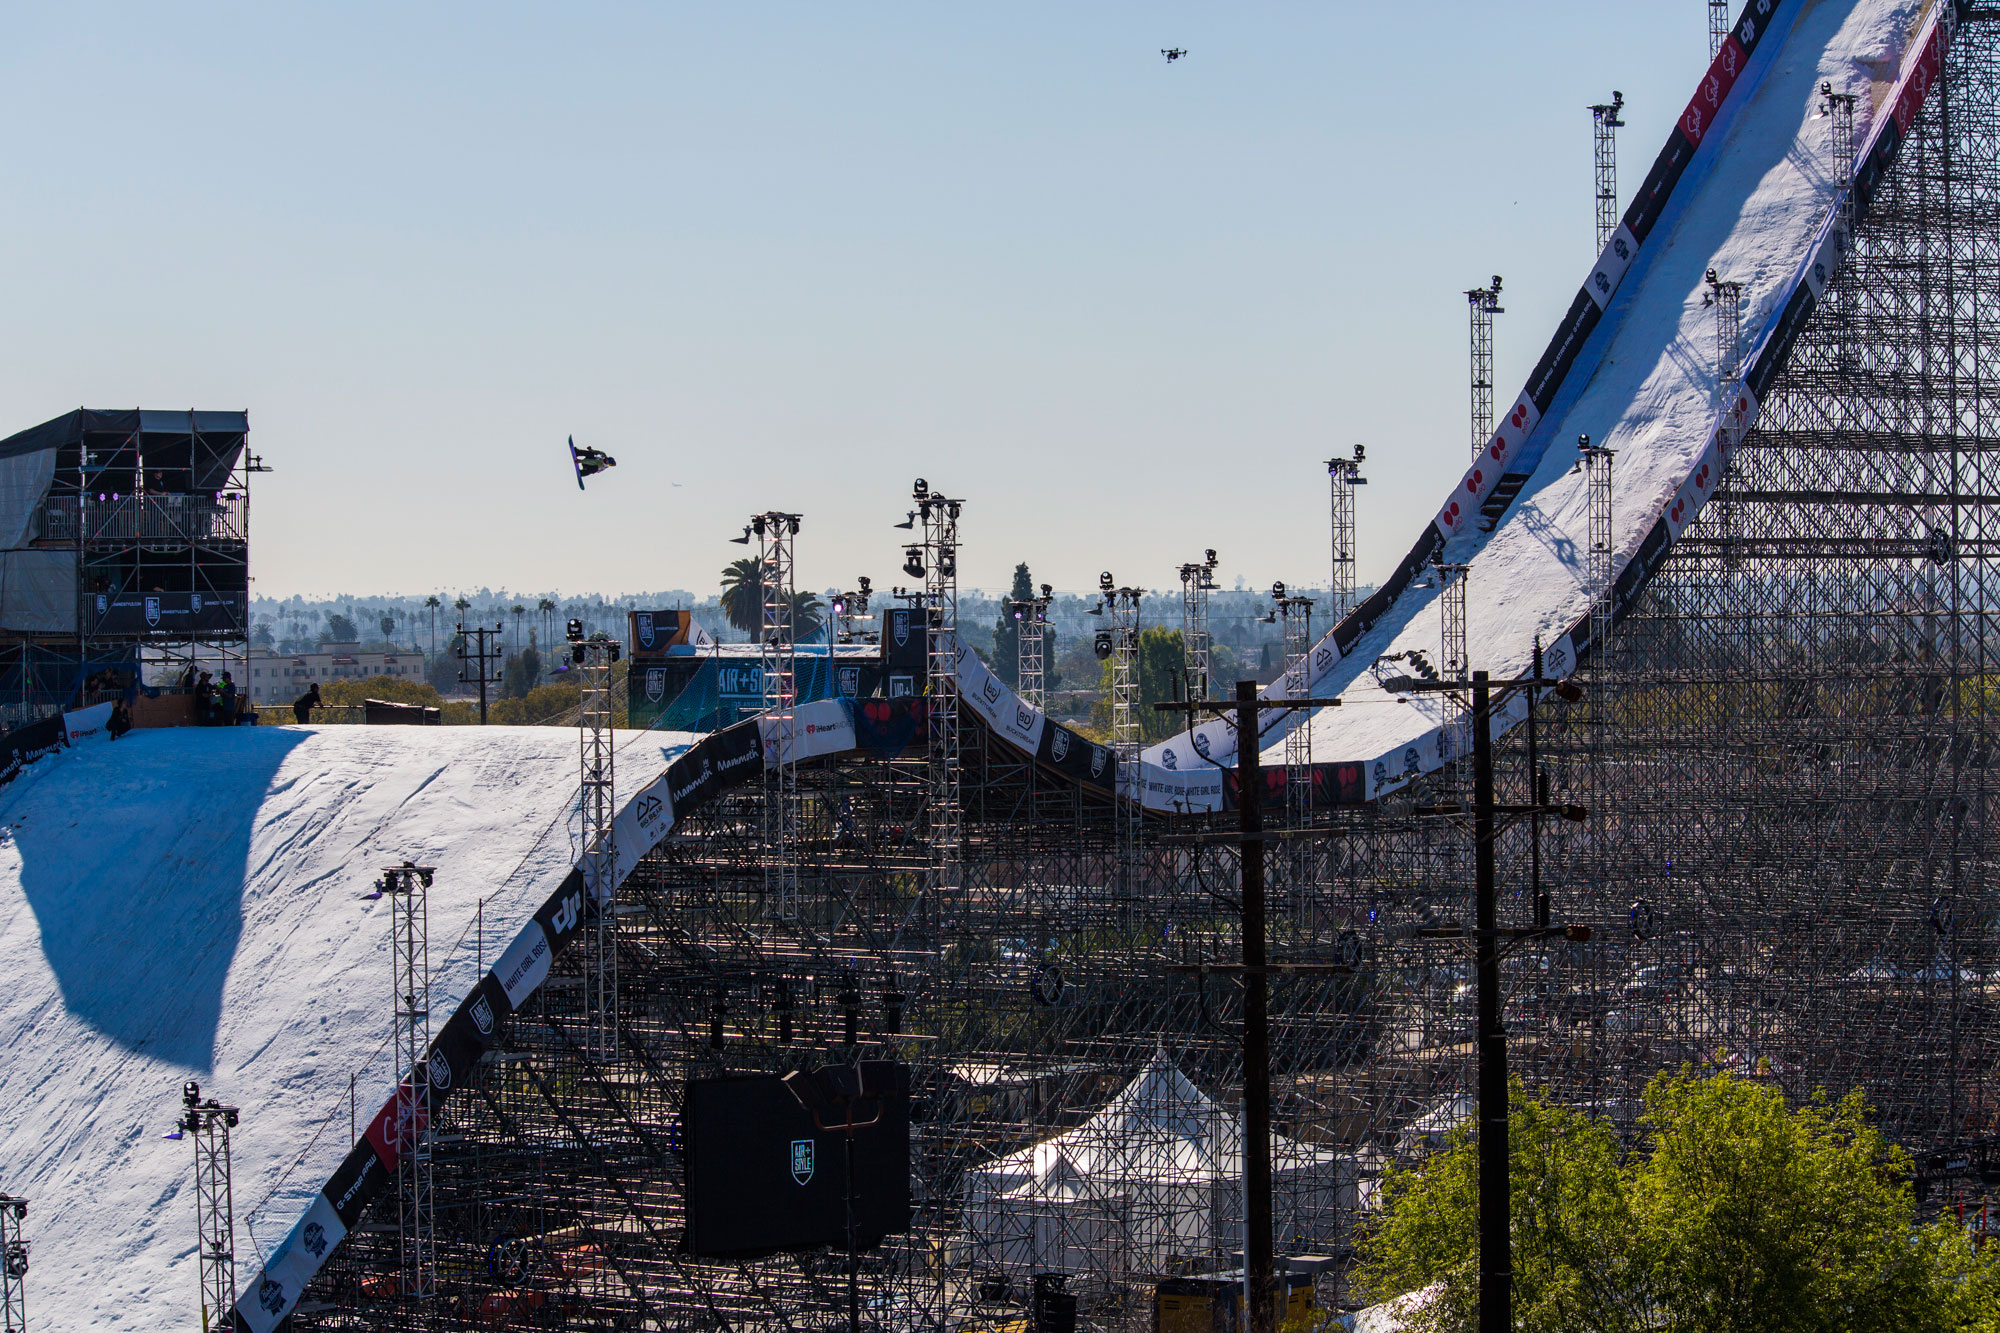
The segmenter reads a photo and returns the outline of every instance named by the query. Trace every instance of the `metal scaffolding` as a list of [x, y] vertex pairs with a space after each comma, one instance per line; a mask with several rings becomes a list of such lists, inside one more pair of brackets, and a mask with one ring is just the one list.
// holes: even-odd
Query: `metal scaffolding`
[[183, 1087], [183, 1113], [177, 1125], [178, 1135], [192, 1140], [195, 1160], [194, 1185], [201, 1298], [201, 1328], [205, 1331], [222, 1325], [236, 1299], [233, 1196], [230, 1135], [239, 1122], [240, 1111], [213, 1098], [202, 1099], [200, 1085], [190, 1079]]
[[28, 1206], [28, 1199], [0, 1193], [0, 1333], [25, 1333], [28, 1328], [25, 1299], [25, 1278], [29, 1268], [29, 1245], [21, 1232]]
[[1731, 29], [1729, 0], [1707, 0], [1708, 36], [1708, 47], [1711, 62], [1717, 57], [1729, 37]]
[[1108, 570], [1100, 574], [1101, 607], [1107, 617], [1112, 678], [1110, 698], [1112, 752], [1115, 757], [1118, 799], [1114, 804], [1118, 854], [1118, 879], [1121, 896], [1129, 897], [1137, 890], [1140, 827], [1142, 822], [1139, 758], [1143, 743], [1143, 729], [1139, 654], [1141, 589], [1117, 585]]
[[764, 720], [775, 748], [767, 756], [763, 779], [766, 795], [762, 813], [765, 845], [776, 850], [765, 864], [765, 912], [781, 919], [797, 915], [799, 892], [799, 831], [801, 815], [794, 730], [797, 704], [795, 549], [801, 515], [773, 511], [751, 516], [750, 527], [758, 548], [762, 609], [759, 637]]
[[1616, 130], [1625, 124], [1620, 117], [1624, 101], [1622, 91], [1615, 90], [1611, 102], [1589, 106], [1593, 118], [1596, 252], [1602, 254], [1620, 225], [1616, 164]]
[[1202, 562], [1182, 564], [1179, 570], [1182, 589], [1184, 680], [1186, 698], [1199, 700], [1208, 698], [1211, 690], [1209, 609], [1210, 595], [1217, 587], [1214, 578], [1217, 561], [1216, 550], [1206, 549]]
[[1327, 460], [1330, 485], [1332, 568], [1329, 592], [1328, 623], [1337, 625], [1356, 605], [1356, 566], [1358, 551], [1356, 540], [1356, 502], [1354, 488], [1368, 483], [1359, 472], [1366, 455], [1365, 446], [1357, 442], [1349, 459], [1334, 458]]
[[1023, 700], [1039, 710], [1046, 707], [1046, 676], [1045, 643], [1049, 609], [1054, 600], [1052, 585], [1042, 583], [1038, 595], [1027, 599], [1010, 601], [1009, 607], [1017, 622], [1017, 692]]
[[614, 927], [617, 856], [615, 842], [616, 787], [612, 675], [621, 645], [601, 634], [584, 639], [580, 623], [572, 622], [570, 649], [573, 668], [581, 675], [579, 721], [581, 862], [595, 908], [589, 943], [591, 964], [586, 975], [587, 1003], [594, 1020], [591, 1038], [593, 1049], [608, 1059], [617, 1049], [618, 993], [616, 940]]
[[1492, 438], [1494, 414], [1493, 387], [1493, 316], [1505, 310], [1498, 303], [1503, 279], [1497, 274], [1492, 277], [1490, 286], [1466, 290], [1470, 319], [1470, 384], [1471, 456], [1476, 460], [1482, 455]]
[[[1490, 846], [1502, 891], [1493, 909], [1501, 931], [1557, 920], [1591, 926], [1591, 938], [1524, 941], [1497, 962], [1509, 1063], [1541, 1097], [1604, 1117], [1632, 1135], [1647, 1080], [1684, 1064], [1733, 1070], [1801, 1099], [1859, 1088], [1912, 1161], [1926, 1215], [1976, 1214], [2000, 1163], [2000, 1019], [1986, 991], [2000, 964], [1992, 819], [2000, 793], [1992, 681], [2000, 669], [2000, 457], [1982, 443], [2000, 437], [2000, 212], [2000, 20], [1974, 19], [1948, 50], [1941, 82], [1854, 229], [1854, 244], [1707, 505], [1639, 591], [1613, 592], [1582, 651], [1582, 701], [1541, 700], [1536, 754], [1552, 806], [1588, 809], [1588, 822], [1555, 821], [1537, 854], [1530, 819], [1499, 825]], [[621, 889], [623, 1063], [595, 1058], [575, 952], [557, 957], [549, 983], [502, 1021], [497, 1046], [447, 1108], [437, 1144], [439, 1327], [825, 1328], [844, 1318], [843, 1266], [820, 1253], [713, 1263], [684, 1255], [680, 1101], [689, 1078], [794, 1069], [856, 1054], [909, 1061], [927, 1111], [911, 1130], [912, 1228], [860, 1260], [863, 1306], [886, 1333], [1025, 1326], [1038, 1274], [1063, 1274], [1082, 1330], [1135, 1333], [1148, 1327], [1159, 1283], [1240, 1281], [1244, 987], [1225, 965], [1241, 955], [1239, 813], [1149, 817], [1011, 745], [967, 711], [962, 724], [961, 913], [949, 924], [912, 906], [935, 865], [929, 759], [850, 754], [803, 763], [799, 917], [761, 923], [764, 787], [749, 782], [687, 813]], [[1314, 1282], [1322, 1307], [1343, 1303], [1355, 1229], [1387, 1166], [1420, 1162], [1462, 1123], [1471, 1093], [1472, 969], [1464, 948], [1467, 837], [1449, 818], [1416, 818], [1461, 796], [1447, 773], [1415, 776], [1367, 806], [1312, 805], [1306, 839], [1278, 828], [1251, 856], [1296, 839], [1321, 849], [1314, 911], [1271, 915], [1269, 999], [1274, 1245], [1281, 1256], [1328, 1256]], [[293, 1319], [299, 1333], [409, 1326], [379, 1280], [398, 1271], [396, 1204], [385, 1198], [351, 1231]], [[1146, 1165], [1163, 1123], [1199, 1127], [1203, 1154], [1171, 1190]], [[1520, 728], [1494, 744], [1496, 800], [1540, 802]], [[1466, 677], [1465, 579], [1439, 569], [1441, 604], [1460, 629], [1428, 676]], [[1584, 577], [1603, 590], [1607, 529], [1592, 521]], [[1599, 665], [1616, 659], [1616, 695], [1597, 689]]]
[[1704, 303], [1714, 311], [1716, 375], [1716, 402], [1718, 407], [1726, 406], [1734, 400], [1740, 387], [1742, 370], [1741, 313], [1742, 283], [1722, 279], [1714, 268], [1706, 271]]
[[929, 826], [936, 888], [943, 904], [956, 913], [964, 886], [962, 724], [957, 666], [958, 640], [957, 606], [959, 535], [958, 527], [963, 501], [932, 492], [921, 477], [912, 485], [923, 537], [927, 647]]
[[436, 1217], [432, 1171], [433, 1129], [429, 1122], [430, 974], [428, 951], [428, 895], [435, 869], [407, 862], [383, 868], [376, 888], [389, 905], [394, 999], [392, 1038], [399, 1072], [391, 1130], [397, 1152], [395, 1202], [399, 1257], [396, 1289], [402, 1313], [416, 1326], [427, 1325], [436, 1305]]

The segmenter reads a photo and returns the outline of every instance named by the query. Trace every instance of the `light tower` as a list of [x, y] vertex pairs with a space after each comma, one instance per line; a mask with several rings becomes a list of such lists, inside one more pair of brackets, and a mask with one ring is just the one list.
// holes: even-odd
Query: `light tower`
[[1625, 122], [1620, 119], [1623, 103], [1622, 91], [1614, 90], [1612, 102], [1589, 106], [1593, 116], [1595, 184], [1596, 252], [1601, 255], [1620, 224], [1616, 168], [1616, 129], [1624, 127]]
[[230, 1133], [239, 1123], [240, 1111], [213, 1098], [202, 1099], [199, 1083], [189, 1080], [183, 1086], [183, 1114], [177, 1125], [179, 1134], [193, 1140], [195, 1160], [195, 1198], [197, 1218], [197, 1250], [201, 1288], [201, 1328], [205, 1331], [221, 1325], [235, 1301], [233, 1199], [231, 1172]]
[[1205, 550], [1202, 562], [1183, 564], [1179, 570], [1182, 592], [1185, 686], [1187, 699], [1204, 700], [1209, 698], [1211, 637], [1209, 627], [1210, 594], [1217, 588], [1214, 575], [1217, 564], [1217, 553], [1213, 548]]
[[1742, 283], [1721, 279], [1713, 267], [1704, 274], [1708, 289], [1703, 302], [1714, 309], [1717, 377], [1717, 406], [1726, 409], [1737, 396], [1741, 378], [1741, 343], [1740, 310]]
[[798, 913], [800, 876], [799, 855], [800, 799], [795, 737], [797, 698], [795, 611], [795, 545], [801, 524], [800, 514], [772, 511], [751, 516], [750, 530], [757, 543], [762, 595], [759, 644], [763, 695], [763, 725], [769, 729], [774, 750], [766, 755], [762, 820], [765, 914], [787, 920]]
[[580, 767], [580, 807], [584, 879], [597, 907], [586, 974], [586, 1005], [590, 1021], [592, 1052], [602, 1059], [612, 1058], [617, 1048], [617, 979], [614, 901], [617, 882], [615, 838], [615, 747], [613, 738], [612, 667], [620, 658], [621, 643], [600, 632], [585, 638], [581, 621], [572, 618], [565, 623], [571, 663], [580, 676], [579, 743]]
[[[1285, 698], [1310, 698], [1309, 661], [1313, 599], [1290, 592], [1281, 580], [1271, 585], [1272, 608], [1264, 620], [1283, 622]], [[1285, 719], [1286, 808], [1289, 827], [1298, 828], [1310, 822], [1312, 770], [1311, 713], [1302, 709]], [[1285, 860], [1297, 910], [1302, 916], [1307, 909], [1304, 866], [1308, 850], [1303, 839], [1291, 839]]]
[[1110, 629], [1098, 631], [1094, 647], [1099, 660], [1110, 658], [1113, 669], [1112, 698], [1112, 748], [1117, 760], [1117, 790], [1114, 801], [1121, 890], [1127, 901], [1135, 894], [1142, 791], [1138, 773], [1141, 746], [1140, 687], [1138, 667], [1139, 621], [1142, 590], [1117, 585], [1110, 571], [1103, 571], [1099, 579], [1101, 598], [1096, 613], [1110, 616]]
[[1728, 0], [1707, 0], [1709, 49], [1711, 61], [1719, 54], [1730, 33], [1729, 6]]
[[[1446, 680], [1464, 680], [1470, 676], [1467, 637], [1467, 590], [1469, 565], [1438, 562], [1434, 566], [1440, 589], [1441, 635], [1441, 671]], [[1445, 704], [1441, 741], [1444, 751], [1444, 771], [1455, 784], [1463, 761], [1469, 753], [1469, 710], [1459, 693], [1446, 692], [1439, 695]]]
[[28, 1199], [0, 1193], [0, 1333], [24, 1333], [27, 1328], [24, 1282], [29, 1266], [28, 1245], [21, 1231], [28, 1207]]
[[434, 878], [434, 868], [408, 862], [384, 868], [375, 887], [390, 903], [395, 1019], [393, 1034], [399, 1078], [393, 1104], [393, 1130], [398, 1150], [396, 1169], [402, 1305], [416, 1323], [425, 1321], [435, 1296], [435, 1224], [429, 1115], [429, 1072], [425, 1064], [430, 1044], [427, 894]]
[[1494, 275], [1488, 287], [1467, 289], [1470, 319], [1471, 397], [1471, 455], [1475, 460], [1485, 451], [1493, 432], [1493, 360], [1492, 337], [1493, 316], [1505, 310], [1498, 304], [1502, 283], [1501, 275]]
[[1612, 463], [1615, 451], [1607, 447], [1593, 444], [1588, 433], [1578, 437], [1579, 466], [1586, 471], [1588, 508], [1587, 551], [1587, 578], [1591, 601], [1590, 659], [1593, 664], [1594, 683], [1601, 683], [1601, 674], [1608, 666], [1608, 641], [1611, 620], [1613, 553]]
[[1053, 600], [1052, 585], [1043, 583], [1037, 596], [1009, 601], [1008, 606], [1017, 623], [1017, 692], [1024, 701], [1039, 709], [1046, 707], [1045, 672], [1045, 636], [1048, 612]]
[[931, 795], [931, 840], [937, 887], [955, 912], [963, 871], [959, 695], [957, 672], [956, 606], [959, 544], [958, 523], [964, 501], [931, 491], [925, 478], [913, 482], [912, 497], [921, 520], [922, 546], [912, 553], [919, 566], [911, 576], [925, 578], [927, 657], [928, 776]]
[[[1355, 606], [1357, 556], [1354, 488], [1368, 483], [1359, 471], [1365, 458], [1365, 446], [1357, 442], [1350, 459], [1333, 458], [1327, 461], [1331, 495], [1332, 573], [1329, 593], [1328, 624], [1337, 625]], [[1490, 414], [1490, 390], [1488, 408]]]

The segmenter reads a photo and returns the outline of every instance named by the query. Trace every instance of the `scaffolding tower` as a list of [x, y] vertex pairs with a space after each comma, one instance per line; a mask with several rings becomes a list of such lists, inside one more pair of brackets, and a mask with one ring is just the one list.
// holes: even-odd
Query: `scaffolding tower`
[[795, 549], [801, 515], [772, 511], [751, 516], [750, 527], [758, 548], [762, 609], [759, 637], [764, 724], [775, 748], [767, 756], [763, 779], [766, 795], [763, 809], [764, 841], [775, 853], [765, 861], [766, 914], [787, 919], [796, 914], [800, 889], [799, 840], [801, 813], [794, 729], [797, 704]]
[[584, 640], [580, 622], [571, 621], [571, 664], [580, 674], [579, 741], [582, 866], [595, 908], [589, 944], [590, 966], [586, 974], [587, 1007], [592, 1017], [591, 1042], [601, 1058], [611, 1058], [617, 1049], [618, 999], [617, 957], [614, 921], [616, 912], [617, 856], [615, 842], [616, 793], [613, 694], [613, 665], [620, 655], [620, 644], [600, 633]]
[[[1467, 630], [1467, 589], [1470, 565], [1437, 561], [1433, 567], [1438, 585], [1441, 622], [1441, 673], [1445, 680], [1468, 680], [1470, 676]], [[1457, 691], [1438, 694], [1443, 707], [1440, 741], [1448, 785], [1456, 789], [1465, 762], [1470, 756], [1470, 716], [1468, 703]]]
[[1141, 589], [1117, 585], [1110, 571], [1100, 573], [1101, 608], [1109, 620], [1108, 647], [1112, 666], [1111, 721], [1112, 752], [1115, 758], [1117, 791], [1114, 804], [1119, 890], [1122, 899], [1135, 893], [1142, 819], [1140, 757], [1143, 741], [1139, 665]]
[[1708, 36], [1708, 46], [1711, 62], [1719, 55], [1730, 34], [1731, 28], [1729, 8], [1729, 0], [1707, 0]]
[[1471, 411], [1471, 456], [1476, 460], [1482, 455], [1492, 438], [1494, 412], [1493, 389], [1493, 316], [1505, 310], [1498, 303], [1503, 279], [1496, 273], [1488, 286], [1466, 290], [1470, 315]]
[[0, 1193], [0, 1333], [27, 1333], [24, 1280], [29, 1268], [29, 1246], [21, 1231], [29, 1202], [25, 1198]]
[[1624, 101], [1622, 91], [1615, 90], [1611, 102], [1589, 106], [1593, 119], [1596, 238], [1596, 252], [1602, 254], [1620, 225], [1616, 164], [1616, 130], [1625, 124], [1620, 117]]
[[931, 850], [940, 904], [955, 912], [964, 886], [962, 724], [957, 667], [957, 612], [959, 524], [963, 501], [932, 492], [921, 477], [912, 486], [923, 533], [927, 651], [928, 781], [929, 785]]
[[1328, 623], [1337, 626], [1356, 605], [1356, 567], [1358, 552], [1356, 541], [1356, 501], [1353, 489], [1368, 482], [1359, 472], [1365, 457], [1365, 446], [1357, 442], [1349, 459], [1334, 458], [1327, 460], [1330, 488], [1332, 573], [1329, 589]]
[[198, 1259], [201, 1288], [201, 1329], [220, 1328], [235, 1300], [234, 1227], [230, 1134], [239, 1123], [240, 1111], [213, 1098], [202, 1099], [199, 1083], [191, 1080], [183, 1085], [183, 1114], [177, 1126], [180, 1135], [192, 1140], [195, 1160], [195, 1193]]
[[1182, 564], [1179, 571], [1182, 588], [1183, 646], [1186, 698], [1198, 700], [1208, 699], [1211, 687], [1210, 670], [1211, 639], [1209, 625], [1210, 594], [1217, 589], [1214, 576], [1218, 558], [1215, 549], [1206, 549], [1202, 562]]
[[1722, 279], [1713, 267], [1704, 274], [1707, 291], [1703, 300], [1714, 312], [1716, 375], [1716, 403], [1719, 408], [1727, 408], [1737, 397], [1741, 382], [1742, 355], [1741, 340], [1741, 282]]
[[433, 1135], [429, 1120], [430, 977], [428, 953], [428, 894], [435, 868], [406, 862], [383, 868], [376, 888], [389, 903], [394, 997], [392, 1048], [396, 1054], [398, 1082], [393, 1102], [393, 1132], [398, 1153], [396, 1167], [397, 1234], [399, 1246], [399, 1304], [416, 1327], [428, 1323], [436, 1298], [435, 1232], [436, 1226], [432, 1165]]
[[1023, 701], [1038, 709], [1046, 708], [1046, 674], [1045, 645], [1048, 611], [1053, 602], [1052, 585], [1042, 583], [1038, 595], [1029, 598], [1010, 601], [1009, 607], [1017, 622], [1017, 692]]

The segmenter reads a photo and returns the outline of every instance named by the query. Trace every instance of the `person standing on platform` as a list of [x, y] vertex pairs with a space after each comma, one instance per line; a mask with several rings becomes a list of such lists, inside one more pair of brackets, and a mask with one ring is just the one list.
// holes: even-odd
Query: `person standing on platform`
[[309, 723], [312, 708], [321, 706], [320, 685], [315, 682], [309, 686], [307, 691], [294, 702], [293, 707], [296, 721], [300, 726]]

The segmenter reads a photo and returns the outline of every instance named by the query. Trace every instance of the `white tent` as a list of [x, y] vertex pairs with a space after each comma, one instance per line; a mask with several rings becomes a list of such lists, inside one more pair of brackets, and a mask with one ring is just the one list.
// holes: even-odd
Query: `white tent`
[[[1170, 1272], [1176, 1259], [1223, 1256], [1242, 1247], [1241, 1130], [1238, 1120], [1202, 1093], [1160, 1053], [1098, 1113], [1082, 1125], [968, 1173], [965, 1189], [967, 1242], [973, 1268], [1021, 1273], [1053, 1271], [1115, 1280]], [[1354, 1201], [1354, 1169], [1349, 1156], [1272, 1135], [1274, 1239], [1281, 1251], [1323, 1247], [1335, 1240]]]

